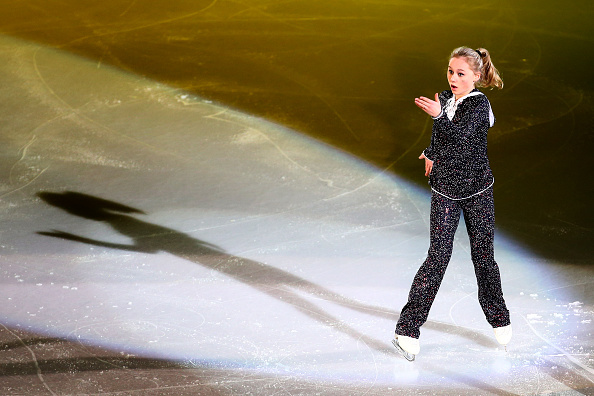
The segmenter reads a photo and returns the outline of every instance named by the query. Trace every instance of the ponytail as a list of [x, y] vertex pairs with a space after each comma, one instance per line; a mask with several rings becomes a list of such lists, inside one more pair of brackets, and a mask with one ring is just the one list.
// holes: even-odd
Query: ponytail
[[480, 55], [482, 62], [481, 78], [477, 83], [478, 86], [487, 88], [490, 87], [495, 87], [502, 90], [504, 84], [500, 76], [498, 71], [495, 67], [491, 60], [490, 54], [486, 49], [482, 48], [478, 48], [476, 51], [478, 55]]
[[458, 57], [462, 57], [466, 58], [469, 65], [475, 73], [480, 73], [480, 79], [474, 84], [478, 87], [485, 88], [490, 88], [497, 87], [498, 89], [502, 89], [504, 84], [497, 70], [491, 60], [489, 52], [484, 48], [479, 48], [475, 50], [468, 47], [460, 47], [452, 51], [450, 58]]

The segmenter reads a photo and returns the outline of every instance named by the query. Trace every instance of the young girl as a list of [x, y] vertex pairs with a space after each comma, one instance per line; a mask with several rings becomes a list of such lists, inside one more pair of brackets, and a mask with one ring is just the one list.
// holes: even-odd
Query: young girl
[[426, 322], [428, 314], [442, 280], [452, 252], [454, 236], [462, 211], [471, 243], [471, 254], [478, 285], [478, 299], [488, 322], [494, 329], [496, 338], [503, 346], [509, 342], [512, 334], [509, 313], [503, 297], [499, 270], [494, 258], [494, 208], [492, 187], [494, 182], [487, 155], [487, 131], [495, 123], [489, 100], [475, 87], [503, 87], [503, 83], [490, 58], [489, 52], [482, 47], [476, 50], [466, 47], [459, 47], [452, 52], [447, 71], [450, 90], [435, 95], [435, 101], [425, 97], [415, 98], [415, 104], [434, 119], [430, 146], [418, 157], [425, 160], [425, 176], [429, 176], [429, 182], [432, 190], [430, 222], [430, 245], [427, 257], [414, 278], [408, 298], [397, 323], [393, 343], [407, 360], [413, 360], [420, 349], [419, 341], [420, 327]]

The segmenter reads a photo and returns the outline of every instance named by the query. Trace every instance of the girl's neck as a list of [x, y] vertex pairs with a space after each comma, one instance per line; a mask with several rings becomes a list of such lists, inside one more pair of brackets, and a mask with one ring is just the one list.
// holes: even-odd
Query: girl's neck
[[455, 95], [454, 96], [456, 101], [466, 96], [472, 92], [472, 90], [473, 92], [475, 88], [474, 86], [471, 90], [463, 94]]

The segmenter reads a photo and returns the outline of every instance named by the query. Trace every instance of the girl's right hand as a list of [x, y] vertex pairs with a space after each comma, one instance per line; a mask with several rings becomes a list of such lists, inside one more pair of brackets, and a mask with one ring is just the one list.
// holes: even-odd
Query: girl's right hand
[[422, 155], [418, 158], [420, 159], [424, 159], [425, 161], [425, 176], [429, 176], [432, 170], [433, 165], [433, 161], [429, 160], [424, 154], [420, 154]]
[[430, 99], [422, 96], [418, 98], [415, 98], [415, 104], [421, 109], [428, 114], [433, 117], [437, 117], [442, 111], [438, 92], [435, 95], [435, 100]]

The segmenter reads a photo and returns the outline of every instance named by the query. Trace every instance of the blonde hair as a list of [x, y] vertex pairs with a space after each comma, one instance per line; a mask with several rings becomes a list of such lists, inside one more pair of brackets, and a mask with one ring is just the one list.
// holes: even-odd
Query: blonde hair
[[498, 89], [502, 89], [504, 85], [498, 71], [493, 64], [489, 52], [483, 48], [479, 48], [475, 50], [468, 47], [460, 47], [453, 50], [451, 54], [450, 59], [454, 58], [465, 57], [472, 71], [476, 73], [480, 73], [480, 79], [474, 84], [478, 87], [487, 88], [497, 87]]

